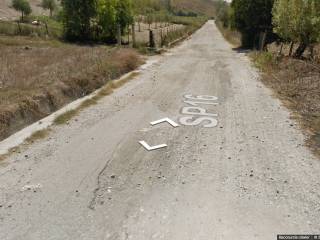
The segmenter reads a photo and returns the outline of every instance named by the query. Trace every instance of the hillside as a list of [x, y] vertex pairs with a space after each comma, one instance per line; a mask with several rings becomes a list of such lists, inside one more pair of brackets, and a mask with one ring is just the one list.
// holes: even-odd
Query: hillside
[[[212, 16], [214, 12], [213, 0], [173, 0], [172, 5], [175, 10], [181, 10], [189, 12], [189, 11], [193, 12], [207, 14], [205, 15]], [[0, 3], [0, 20], [12, 20], [18, 18], [20, 15], [20, 13], [11, 8], [11, 0], [1, 0]], [[48, 15], [48, 11], [43, 10], [40, 6], [41, 0], [29, 0], [34, 15], [41, 15], [43, 14]]]
[[180, 10], [191, 11], [198, 13], [202, 13], [207, 15], [208, 16], [213, 16], [214, 14], [214, 5], [212, 0], [173, 0], [173, 2], [172, 4], [174, 9]]
[[[0, 20], [12, 20], [18, 18], [20, 15], [20, 13], [14, 10], [11, 6], [11, 0], [1, 0], [0, 3]], [[48, 11], [43, 10], [40, 6], [41, 0], [29, 0], [29, 2], [32, 8], [33, 14], [37, 15], [41, 15], [44, 14], [48, 15]]]

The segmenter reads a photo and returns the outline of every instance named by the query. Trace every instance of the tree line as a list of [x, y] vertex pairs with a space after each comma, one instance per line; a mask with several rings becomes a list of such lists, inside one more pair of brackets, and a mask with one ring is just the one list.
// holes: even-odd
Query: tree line
[[312, 49], [313, 44], [320, 42], [320, 0], [234, 0], [229, 4], [221, 0], [216, 3], [217, 15], [218, 21], [221, 21], [225, 27], [227, 27], [238, 30], [242, 36], [242, 43], [243, 47], [251, 48], [258, 45], [259, 37], [263, 33], [267, 34], [266, 40], [263, 43], [277, 39], [285, 43], [291, 43], [290, 56], [292, 53], [294, 43], [300, 44], [293, 55], [300, 58], [308, 47]]
[[[140, 30], [140, 22], [144, 22], [150, 25], [154, 22], [169, 22], [173, 15], [184, 16], [195, 16], [197, 13], [180, 11], [174, 12], [171, 4], [171, 0], [88, 0], [42, 0], [42, 7], [50, 11], [50, 17], [56, 12], [55, 16], [62, 23], [64, 36], [66, 40], [79, 42], [84, 41], [97, 41], [111, 43], [117, 41], [117, 37], [121, 34], [128, 32], [129, 26], [138, 21]], [[32, 10], [28, 0], [12, 0], [12, 7], [21, 13], [21, 20], [23, 21], [25, 16], [31, 14]]]
[[[12, 0], [12, 7], [17, 11], [21, 12], [21, 20], [23, 21], [25, 16], [29, 15], [32, 13], [32, 9], [29, 2], [26, 0]], [[55, 10], [57, 6], [57, 5], [55, 0], [42, 0], [41, 5], [42, 8], [50, 11], [50, 16], [52, 17], [54, 9]]]

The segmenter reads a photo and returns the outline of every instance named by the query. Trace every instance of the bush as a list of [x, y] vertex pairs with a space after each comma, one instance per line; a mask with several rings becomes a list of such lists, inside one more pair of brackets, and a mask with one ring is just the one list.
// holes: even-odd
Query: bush
[[259, 69], [266, 70], [271, 67], [275, 67], [277, 62], [276, 58], [272, 53], [268, 52], [254, 52], [252, 55], [255, 64]]
[[233, 0], [231, 4], [232, 12], [231, 21], [232, 19], [232, 26], [238, 30], [242, 35], [242, 43], [243, 47], [251, 48], [257, 45], [257, 37], [259, 33], [266, 30], [271, 29], [272, 25], [272, 9], [274, 0]]

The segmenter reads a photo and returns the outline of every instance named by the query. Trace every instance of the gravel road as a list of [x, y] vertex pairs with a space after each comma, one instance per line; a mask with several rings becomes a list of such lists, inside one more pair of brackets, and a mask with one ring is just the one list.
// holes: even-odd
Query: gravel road
[[[214, 240], [235, 239], [240, 240], [263, 239], [276, 239], [276, 235], [281, 233], [302, 234], [320, 233], [320, 163], [304, 145], [304, 137], [296, 123], [290, 119], [290, 114], [259, 80], [259, 75], [244, 53], [232, 49], [219, 33], [213, 21], [209, 21], [189, 39], [162, 56], [154, 56], [154, 64], [112, 94], [102, 99], [98, 104], [86, 109], [64, 126], [54, 126], [49, 137], [21, 150], [0, 164], [0, 240], [101, 240], [152, 240]], [[151, 126], [150, 122], [168, 117], [181, 126], [174, 128], [167, 123]], [[149, 152], [138, 143], [142, 140], [150, 145], [167, 144], [167, 147]]]

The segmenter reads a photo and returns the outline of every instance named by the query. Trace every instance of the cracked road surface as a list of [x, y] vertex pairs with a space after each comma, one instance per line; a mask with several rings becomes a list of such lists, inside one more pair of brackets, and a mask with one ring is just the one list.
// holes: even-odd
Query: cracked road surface
[[[0, 164], [0, 240], [61, 240], [68, 239], [145, 240], [158, 239], [171, 240], [276, 239], [276, 233], [305, 234], [320, 233], [320, 163], [303, 144], [304, 137], [295, 122], [291, 120], [289, 113], [259, 80], [259, 75], [243, 52], [234, 51], [218, 31], [213, 21], [209, 21], [189, 39], [163, 56], [156, 56], [154, 64], [111, 95], [104, 98], [96, 105], [86, 109], [66, 125], [53, 127], [49, 137], [24, 148]], [[203, 121], [195, 126], [184, 126], [174, 128], [167, 124], [151, 126], [149, 122], [168, 117], [179, 123], [185, 115], [182, 109], [191, 105], [185, 102], [184, 94], [217, 96], [219, 105], [197, 104], [208, 113], [218, 114], [216, 127], [204, 127], [209, 121]], [[166, 143], [169, 147], [148, 152], [138, 143], [141, 139], [152, 145]]]

